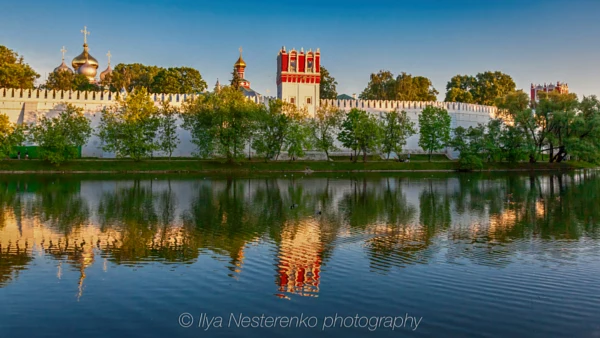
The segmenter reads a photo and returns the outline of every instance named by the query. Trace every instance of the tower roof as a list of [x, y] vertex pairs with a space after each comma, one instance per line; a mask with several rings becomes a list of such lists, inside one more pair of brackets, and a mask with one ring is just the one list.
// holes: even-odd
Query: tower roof
[[242, 57], [242, 47], [239, 48], [240, 54], [240, 55], [237, 61], [234, 65], [236, 67], [240, 67], [245, 68], [246, 66], [246, 64]]

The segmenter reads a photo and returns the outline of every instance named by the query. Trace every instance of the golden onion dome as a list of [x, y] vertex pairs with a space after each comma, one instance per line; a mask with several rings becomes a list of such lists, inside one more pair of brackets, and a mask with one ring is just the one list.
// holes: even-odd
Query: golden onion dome
[[73, 73], [73, 70], [67, 66], [63, 60], [61, 64], [61, 65], [54, 69], [55, 74], [56, 73], [60, 72], [65, 71], [72, 73]]
[[77, 73], [80, 74], [85, 75], [91, 82], [95, 79], [97, 72], [97, 63], [95, 66], [91, 64], [89, 60], [85, 60], [87, 61], [77, 69]]
[[107, 68], [107, 69], [100, 73], [100, 80], [103, 81], [108, 75], [112, 74], [112, 69], [110, 65]]
[[237, 67], [246, 67], [246, 64], [244, 60], [243, 61], [241, 54], [239, 58], [237, 61], [234, 66]]
[[89, 49], [87, 44], [86, 43], [82, 46], [84, 47], [84, 51], [79, 55], [73, 59], [72, 64], [73, 69], [78, 70], [81, 66], [87, 62], [93, 67], [97, 70], [99, 66], [98, 62], [94, 57], [89, 54]]

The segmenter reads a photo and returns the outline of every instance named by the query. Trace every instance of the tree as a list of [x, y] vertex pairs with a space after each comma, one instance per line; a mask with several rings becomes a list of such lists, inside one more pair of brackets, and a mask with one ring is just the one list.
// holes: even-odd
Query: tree
[[377, 100], [392, 100], [415, 101], [436, 101], [437, 90], [433, 88], [431, 80], [425, 77], [419, 76], [413, 76], [404, 72], [395, 78], [391, 72], [382, 70], [377, 74], [371, 74], [369, 83], [365, 89], [360, 95], [360, 99]]
[[433, 86], [431, 80], [425, 77], [419, 76], [412, 77], [412, 75], [403, 73], [396, 78], [395, 89], [395, 95], [394, 100], [409, 101], [436, 101], [438, 92]]
[[361, 151], [363, 154], [363, 161], [366, 162], [368, 152], [376, 151], [381, 138], [381, 127], [376, 117], [369, 115], [366, 111], [353, 108], [346, 116], [345, 120], [342, 123], [342, 129], [338, 136], [338, 140], [342, 143], [344, 147], [354, 150], [354, 161], [358, 160], [356, 157]]
[[150, 98], [146, 89], [142, 87], [136, 90], [124, 99], [120, 99], [116, 105], [103, 111], [99, 128], [99, 136], [103, 143], [103, 150], [117, 153], [117, 157], [129, 157], [137, 161], [147, 157], [151, 156], [152, 152], [160, 148], [156, 137], [160, 122], [158, 115], [158, 111], [153, 102]]
[[94, 84], [89, 82], [89, 79], [85, 75], [72, 73], [67, 71], [62, 71], [58, 72], [52, 72], [48, 77], [47, 82], [42, 86], [46, 89], [51, 90], [60, 90], [67, 91], [71, 90], [82, 91], [99, 91], [102, 89], [100, 87]]
[[196, 145], [198, 150], [196, 154], [202, 157], [206, 157], [214, 154], [226, 158], [228, 162], [233, 162], [244, 156], [244, 144], [249, 138], [253, 131], [254, 125], [251, 123], [260, 105], [246, 99], [242, 92], [231, 86], [221, 89], [220, 91], [199, 96], [193, 101], [186, 103], [183, 116], [184, 120], [184, 127], [192, 134], [192, 142]]
[[419, 116], [419, 146], [423, 149], [428, 152], [430, 162], [432, 152], [440, 150], [450, 141], [450, 130], [451, 118], [446, 109], [430, 106], [428, 106], [423, 110]]
[[329, 152], [336, 150], [334, 134], [340, 126], [344, 115], [344, 111], [334, 106], [326, 106], [319, 106], [314, 116], [310, 122], [310, 129], [312, 133], [313, 144], [316, 149], [325, 152], [327, 160], [329, 160]]
[[320, 68], [321, 79], [320, 84], [320, 99], [336, 99], [338, 95], [336, 89], [336, 87], [338, 84], [334, 77], [330, 75], [329, 71], [321, 65]]
[[497, 99], [502, 97], [507, 94], [515, 91], [516, 85], [510, 76], [498, 71], [487, 71], [483, 73], [479, 73], [475, 76], [461, 75], [454, 76], [448, 83], [446, 87], [447, 92], [445, 102], [458, 102], [473, 103], [485, 105], [494, 105]]
[[178, 111], [170, 105], [170, 101], [164, 101], [158, 113], [159, 122], [158, 135], [158, 145], [159, 149], [167, 153], [170, 161], [173, 152], [177, 147], [180, 142], [177, 131], [178, 126], [177, 123]]
[[232, 74], [232, 78], [230, 82], [231, 87], [238, 89], [240, 89], [242, 80], [239, 74], [235, 68], [234, 67]]
[[304, 156], [306, 149], [310, 148], [310, 131], [309, 126], [306, 119], [306, 114], [299, 114], [290, 120], [292, 121], [289, 126], [288, 131], [285, 136], [285, 145], [288, 155], [292, 161], [296, 159], [296, 158]]
[[0, 113], [0, 159], [8, 158], [11, 152], [13, 152], [17, 146], [20, 146], [25, 140], [24, 130], [25, 130], [24, 126], [11, 123], [7, 115]]
[[24, 58], [12, 50], [4, 46], [0, 45], [0, 88], [34, 89], [35, 80], [41, 76], [33, 70], [29, 65], [24, 62]]
[[195, 94], [203, 92], [208, 87], [198, 70], [188, 67], [176, 67], [174, 68], [162, 69], [154, 76], [151, 87], [153, 93], [184, 94]]
[[278, 158], [285, 143], [287, 134], [290, 132], [290, 127], [294, 119], [298, 118], [299, 112], [295, 105], [279, 100], [270, 100], [268, 107], [259, 107], [256, 122], [256, 132], [252, 142], [252, 146], [256, 151], [258, 155], [264, 157], [265, 161]]
[[372, 73], [370, 76], [370, 80], [367, 86], [359, 96], [360, 99], [369, 100], [393, 100], [395, 97], [395, 83], [394, 75], [388, 71], [381, 70], [376, 74]]
[[391, 152], [395, 152], [398, 157], [406, 143], [407, 138], [415, 133], [414, 123], [410, 121], [405, 111], [398, 112], [397, 110], [384, 113], [384, 118], [382, 122], [382, 151], [387, 154], [387, 158], [389, 159]]
[[148, 66], [137, 63], [132, 64], [118, 64], [113, 70], [111, 78], [111, 91], [119, 91], [124, 88], [127, 92], [130, 92], [137, 88], [143, 88], [150, 92], [151, 91], [154, 78], [162, 68], [155, 66]]
[[92, 133], [89, 119], [84, 114], [82, 108], [78, 108], [72, 105], [68, 104], [64, 112], [59, 113], [57, 117], [49, 118], [43, 115], [29, 131], [33, 141], [38, 145], [41, 158], [57, 166], [64, 162], [77, 157], [79, 148], [86, 144]]

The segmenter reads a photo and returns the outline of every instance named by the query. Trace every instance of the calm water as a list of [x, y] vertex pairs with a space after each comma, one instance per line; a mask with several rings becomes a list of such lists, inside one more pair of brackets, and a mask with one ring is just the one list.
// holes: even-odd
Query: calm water
[[0, 337], [151, 337], [274, 336], [287, 337], [326, 336], [374, 336], [600, 337], [600, 172], [583, 172], [552, 175], [439, 175], [356, 177], [283, 176], [262, 178], [146, 177], [111, 178], [3, 176], [0, 182]]

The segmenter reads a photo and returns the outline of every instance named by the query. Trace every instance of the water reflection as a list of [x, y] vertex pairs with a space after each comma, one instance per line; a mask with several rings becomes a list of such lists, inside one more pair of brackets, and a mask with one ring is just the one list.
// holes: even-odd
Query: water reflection
[[226, 266], [228, 276], [238, 279], [243, 275], [247, 249], [253, 245], [268, 246], [269, 257], [262, 257], [259, 264], [271, 265], [274, 277], [272, 292], [282, 298], [293, 296], [317, 296], [321, 290], [328, 263], [338, 249], [349, 248], [367, 260], [371, 271], [386, 275], [395, 269], [430, 263], [441, 254], [445, 262], [456, 264], [468, 263], [499, 268], [508, 266], [526, 254], [540, 259], [561, 262], [575, 259], [584, 252], [597, 249], [600, 208], [596, 206], [600, 189], [600, 178], [595, 171], [552, 175], [461, 175], [448, 178], [416, 178], [396, 177], [374, 178], [318, 178], [312, 177], [245, 179], [156, 179], [98, 180], [58, 177], [4, 177], [0, 182], [0, 288], [14, 282], [29, 268], [37, 253], [55, 262], [57, 278], [61, 278], [64, 269], [78, 271], [80, 278], [74, 288], [78, 297], [84, 295], [87, 269], [99, 263], [105, 272], [108, 264], [137, 267], [146, 264], [193, 264], [204, 254]]

